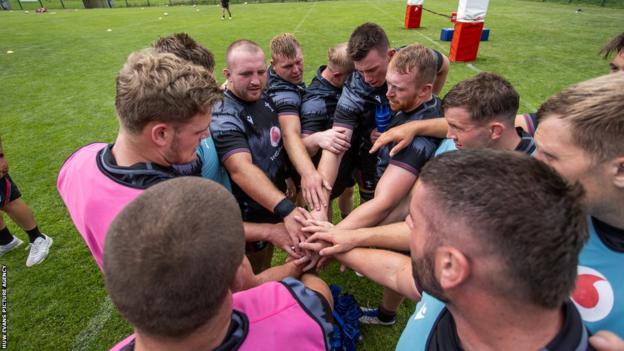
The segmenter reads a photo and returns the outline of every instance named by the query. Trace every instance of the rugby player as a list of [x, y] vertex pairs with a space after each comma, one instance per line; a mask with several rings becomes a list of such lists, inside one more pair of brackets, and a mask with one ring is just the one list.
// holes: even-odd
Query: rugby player
[[[227, 86], [223, 101], [215, 104], [212, 110], [213, 116], [210, 128], [220, 159], [227, 170], [233, 182], [233, 192], [240, 206], [244, 221], [255, 223], [283, 223], [290, 237], [294, 250], [299, 251], [298, 243], [306, 239], [294, 217], [302, 214], [285, 194], [286, 188], [286, 155], [283, 149], [282, 134], [279, 126], [277, 111], [271, 101], [267, 99], [263, 93], [267, 80], [267, 70], [264, 53], [256, 43], [248, 40], [237, 40], [227, 48], [227, 66], [224, 70]], [[248, 242], [247, 252], [255, 272], [260, 272], [270, 267], [273, 250], [271, 243], [264, 241]]]
[[300, 112], [302, 97], [305, 90], [305, 85], [303, 81], [304, 61], [301, 46], [292, 33], [283, 33], [274, 37], [271, 41], [271, 64], [268, 70], [268, 81], [266, 93], [268, 97], [273, 103], [277, 112], [285, 149], [296, 173], [291, 172], [291, 176], [300, 187], [304, 199], [308, 206], [318, 211], [327, 206], [328, 200], [325, 196], [324, 189], [329, 191], [331, 187], [320, 175], [310, 157], [302, 140], [301, 131]]
[[584, 321], [591, 331], [609, 330], [624, 338], [624, 276], [621, 272], [624, 261], [624, 74], [611, 74], [577, 84], [548, 99], [538, 110], [539, 123], [535, 137], [537, 149], [536, 157], [550, 165], [569, 181], [581, 183], [586, 191], [584, 202], [589, 215], [588, 219], [590, 238], [580, 254], [576, 289], [572, 297], [580, 311]]
[[[327, 65], [320, 66], [310, 84], [305, 90], [302, 100], [300, 112], [302, 140], [315, 165], [319, 162], [322, 150], [328, 150], [335, 153], [347, 152], [341, 161], [336, 180], [331, 192], [330, 199], [339, 198], [339, 206], [343, 219], [351, 212], [353, 203], [352, 198], [354, 185], [353, 162], [355, 148], [351, 148], [344, 131], [338, 131], [332, 128], [333, 118], [337, 104], [341, 94], [344, 83], [354, 70], [354, 64], [347, 54], [347, 42], [336, 45], [329, 49]], [[328, 206], [328, 219], [332, 208]]]
[[[456, 84], [447, 94], [442, 103], [449, 126], [447, 139], [434, 151], [437, 155], [455, 149], [457, 144], [460, 149], [497, 149], [522, 152], [532, 155], [535, 151], [535, 145], [532, 138], [520, 128], [515, 128], [513, 123], [519, 104], [519, 96], [511, 84], [503, 78], [493, 73], [480, 73], [474, 77]], [[431, 139], [416, 137], [409, 146], [391, 158], [390, 166], [383, 175], [374, 199], [360, 206], [344, 221], [333, 227], [328, 223], [314, 222], [315, 226], [304, 229], [308, 231], [327, 231], [328, 233], [310, 237], [307, 242], [318, 240], [327, 241], [335, 246], [321, 251], [324, 256], [347, 250], [356, 246], [373, 246], [396, 249], [405, 251], [409, 250], [408, 243], [409, 230], [403, 222], [377, 227], [369, 227], [381, 222], [371, 222], [369, 218], [385, 218], [382, 223], [391, 223], [401, 221], [407, 213], [406, 208], [411, 195], [410, 191], [417, 178], [417, 172], [433, 152]], [[402, 301], [402, 296], [386, 288], [381, 305], [377, 308], [363, 308], [365, 315], [360, 321], [370, 324], [393, 325], [396, 320], [396, 312]], [[389, 87], [394, 81], [393, 74], [394, 58], [390, 65], [388, 77]], [[426, 116], [433, 117], [443, 114], [439, 109], [431, 109]], [[387, 155], [394, 145], [390, 144], [381, 149], [380, 155]], [[318, 250], [323, 246], [305, 244], [308, 249]], [[405, 101], [418, 101], [418, 99], [404, 95]], [[411, 174], [403, 174], [406, 168], [416, 170]], [[399, 174], [390, 178], [389, 171], [397, 172]], [[409, 47], [400, 51], [396, 56], [401, 56]], [[427, 56], [420, 47], [420, 56]], [[384, 210], [388, 212], [372, 212]]]
[[278, 282], [266, 283], [249, 290], [238, 292], [238, 268], [244, 259], [244, 232], [239, 207], [232, 195], [213, 182], [195, 177], [183, 177], [153, 186], [128, 205], [111, 224], [106, 242], [104, 261], [106, 286], [113, 302], [123, 317], [133, 325], [135, 334], [115, 346], [113, 350], [285, 350], [295, 347], [304, 350], [329, 350], [332, 329], [331, 294], [326, 284], [317, 277], [307, 274], [300, 281], [290, 277]]
[[[208, 125], [211, 119], [211, 105], [222, 98], [222, 93], [209, 71], [171, 54], [158, 52], [153, 48], [131, 54], [117, 77], [116, 106], [120, 129], [114, 144], [96, 143], [83, 147], [70, 156], [62, 167], [57, 182], [57, 187], [74, 223], [86, 242], [99, 268], [102, 269], [102, 256], [107, 229], [114, 218], [127, 204], [152, 185], [180, 176], [173, 165], [191, 163], [196, 157], [198, 143], [208, 135]], [[255, 276], [250, 272], [246, 281], [247, 287], [263, 282], [301, 273], [298, 267], [302, 262], [293, 261]], [[249, 224], [245, 224], [246, 238], [252, 240], [269, 237], [273, 240], [279, 236], [290, 245], [290, 239], [285, 229]], [[242, 263], [250, 265], [245, 259]]]
[[21, 197], [21, 193], [17, 186], [10, 177], [8, 162], [5, 156], [1, 137], [0, 140], [0, 257], [22, 245], [23, 241], [12, 235], [4, 221], [3, 214], [5, 213], [23, 230], [28, 234], [30, 245], [30, 251], [25, 265], [28, 267], [41, 263], [48, 255], [49, 249], [53, 242], [52, 238], [40, 232], [32, 211]]
[[581, 202], [582, 188], [568, 184], [549, 167], [523, 153], [483, 149], [448, 153], [432, 159], [422, 169], [412, 198], [407, 222], [411, 232], [410, 239], [411, 258], [390, 251], [358, 248], [337, 256], [341, 262], [372, 279], [419, 302], [398, 343], [397, 350], [416, 350], [469, 349], [482, 350], [537, 349], [560, 350], [587, 349], [588, 334], [575, 306], [568, 298], [575, 285], [578, 255], [587, 237], [586, 222]]
[[[385, 107], [389, 105], [386, 95], [387, 90], [386, 79], [387, 66], [392, 56], [396, 53], [397, 49], [391, 48], [387, 35], [380, 26], [372, 23], [365, 23], [354, 30], [348, 42], [348, 54], [354, 62], [356, 70], [346, 82], [335, 112], [333, 128], [339, 131], [344, 131], [352, 147], [356, 147], [358, 154], [356, 167], [359, 171], [359, 184], [360, 198], [362, 202], [369, 200], [373, 197], [377, 180], [376, 171], [377, 157], [368, 152], [375, 139], [379, 134], [375, 126], [375, 112], [377, 107]], [[318, 168], [320, 175], [332, 185], [335, 181], [341, 159], [345, 152], [337, 154], [324, 149]], [[448, 73], [448, 58], [433, 49], [432, 53], [436, 58], [435, 70], [436, 74], [432, 90], [435, 95], [442, 89]], [[318, 218], [327, 219], [325, 210], [313, 214]]]

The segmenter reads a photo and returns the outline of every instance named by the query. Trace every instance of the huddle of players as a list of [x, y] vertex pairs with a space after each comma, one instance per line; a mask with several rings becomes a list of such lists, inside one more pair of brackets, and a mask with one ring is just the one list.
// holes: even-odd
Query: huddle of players
[[[117, 108], [122, 128], [115, 144], [89, 146], [73, 155], [62, 168], [58, 188], [77, 226], [101, 266], [105, 239], [104, 270], [110, 294], [120, 311], [136, 328], [136, 334], [118, 347], [142, 349], [166, 341], [172, 345], [284, 349], [306, 334], [311, 348], [328, 348], [330, 296], [324, 284], [305, 274], [312, 291], [295, 281], [258, 284], [303, 272], [319, 264], [315, 251], [335, 258], [388, 288], [380, 308], [365, 311], [369, 320], [390, 324], [403, 295], [420, 302], [397, 347], [426, 349], [469, 348], [531, 348], [566, 349], [587, 346], [588, 335], [569, 297], [574, 288], [579, 253], [587, 237], [587, 222], [580, 204], [581, 187], [567, 184], [551, 169], [525, 155], [536, 153], [533, 138], [513, 126], [519, 98], [512, 86], [500, 76], [486, 72], [456, 85], [441, 102], [438, 96], [448, 72], [448, 60], [436, 51], [415, 45], [393, 50], [380, 26], [368, 23], [355, 29], [348, 44], [332, 48], [327, 67], [321, 67], [307, 90], [303, 84], [303, 58], [300, 45], [291, 34], [278, 35], [271, 43], [272, 61], [267, 70], [263, 50], [250, 40], [237, 40], [227, 49], [226, 88], [221, 101], [208, 65], [204, 70], [181, 59], [199, 62], [163, 45], [131, 56], [118, 78]], [[579, 84], [550, 99], [539, 112], [538, 155], [571, 181], [580, 181], [587, 195], [584, 200], [593, 224], [586, 249], [598, 245], [588, 262], [610, 253], [605, 266], [611, 272], [622, 262], [621, 235], [622, 140], [622, 76], [614, 75]], [[123, 95], [124, 84], [132, 90], [132, 72], [150, 67], [174, 81], [176, 88], [194, 92], [188, 108], [159, 106], [129, 122], [148, 96]], [[388, 104], [395, 113], [390, 127], [430, 122], [438, 131], [445, 115], [450, 142], [422, 135], [402, 144], [408, 146], [393, 154], [392, 144], [379, 151], [379, 163], [369, 152], [377, 135], [374, 113]], [[355, 170], [364, 203], [334, 227], [326, 221], [328, 200], [352, 185]], [[605, 164], [599, 185], [587, 181], [578, 160], [561, 165], [574, 148], [597, 165]], [[603, 324], [589, 325], [592, 333], [604, 328], [622, 334], [621, 304], [616, 293]], [[92, 180], [76, 178], [86, 171], [101, 177], [99, 195], [129, 189], [124, 199], [96, 201], [86, 192]], [[180, 176], [183, 168], [230, 186], [240, 211], [232, 210], [228, 193], [196, 178], [162, 181]], [[273, 244], [285, 249], [294, 260], [269, 270]], [[312, 213], [295, 206], [286, 179], [294, 179]], [[157, 301], [166, 296], [177, 303], [147, 312], [142, 301]], [[219, 168], [213, 155], [217, 155], [232, 182], [206, 175]], [[292, 314], [262, 322], [265, 317], [289, 304], [296, 307]], [[610, 142], [606, 152], [583, 127], [601, 133], [599, 139]], [[222, 289], [199, 303], [196, 294], [213, 289], [216, 283]], [[411, 257], [386, 250], [350, 249], [356, 246], [373, 246], [411, 253]], [[600, 271], [617, 292], [623, 280]], [[282, 332], [271, 341], [262, 338], [263, 327]], [[255, 276], [241, 252], [243, 235]], [[263, 293], [278, 296], [272, 305], [260, 303]], [[479, 150], [448, 153], [432, 159], [435, 154], [451, 148]], [[160, 219], [151, 224], [134, 220], [144, 215]], [[585, 113], [596, 105], [607, 106], [593, 115]], [[184, 49], [198, 46], [185, 36]], [[108, 214], [89, 217], [94, 207]], [[170, 89], [175, 99], [190, 99]], [[612, 246], [600, 247], [600, 240], [609, 240]], [[197, 282], [208, 275], [219, 280]], [[147, 70], [146, 81], [158, 79]], [[487, 149], [522, 151], [518, 153], [491, 151]], [[582, 103], [591, 98], [597, 101], [589, 106]], [[151, 87], [156, 96], [163, 87]]]

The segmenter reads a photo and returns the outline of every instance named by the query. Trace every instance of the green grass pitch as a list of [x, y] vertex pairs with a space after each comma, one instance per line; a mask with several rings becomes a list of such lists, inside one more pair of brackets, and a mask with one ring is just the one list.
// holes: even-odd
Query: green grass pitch
[[[214, 5], [86, 10], [52, 10], [45, 14], [34, 14], [34, 4], [28, 2], [29, 11], [0, 11], [0, 130], [13, 177], [20, 186], [24, 197], [36, 214], [41, 229], [55, 238], [49, 257], [42, 265], [27, 269], [25, 265], [27, 251], [17, 250], [1, 258], [1, 264], [7, 267], [8, 305], [8, 345], [10, 350], [103, 350], [130, 333], [131, 329], [119, 316], [106, 296], [101, 276], [85, 244], [73, 226], [55, 188], [56, 175], [65, 158], [82, 145], [95, 141], [113, 142], [117, 129], [114, 107], [114, 79], [129, 53], [148, 46], [160, 36], [184, 31], [212, 50], [217, 58], [216, 75], [221, 82], [225, 47], [236, 38], [254, 39], [266, 49], [272, 36], [283, 31], [294, 32], [303, 45], [306, 63], [306, 82], [310, 81], [319, 65], [324, 63], [328, 46], [347, 40], [354, 27], [366, 21], [373, 21], [383, 26], [395, 46], [418, 42], [448, 54], [450, 43], [438, 41], [440, 28], [452, 26], [448, 19], [425, 12], [420, 30], [403, 30], [405, 0], [369, 0], [274, 3], [232, 5], [233, 21], [220, 21], [220, 8]], [[568, 85], [607, 72], [607, 63], [596, 54], [607, 40], [622, 31], [624, 10], [584, 5], [582, 13], [574, 13], [578, 5], [511, 0], [491, 0], [485, 26], [491, 29], [490, 41], [481, 43], [478, 60], [472, 63], [453, 63], [445, 89], [479, 71], [495, 71], [510, 79], [522, 96], [521, 112], [534, 111], [544, 99]], [[415, 304], [405, 302], [400, 311], [399, 322], [393, 327], [364, 327], [362, 350], [392, 350]], [[378, 304], [382, 289], [350, 272], [341, 274], [335, 265], [321, 275], [328, 281], [338, 283], [356, 296], [362, 305]], [[457, 0], [425, 1], [425, 8], [447, 14], [456, 10]], [[26, 235], [8, 220], [11, 231], [24, 239]]]

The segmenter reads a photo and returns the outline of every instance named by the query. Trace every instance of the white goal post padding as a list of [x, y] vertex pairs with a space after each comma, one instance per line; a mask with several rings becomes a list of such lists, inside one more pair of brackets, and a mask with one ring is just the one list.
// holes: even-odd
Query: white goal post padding
[[483, 22], [486, 15], [487, 9], [489, 4], [489, 0], [460, 0], [457, 13], [457, 21], [464, 22]]

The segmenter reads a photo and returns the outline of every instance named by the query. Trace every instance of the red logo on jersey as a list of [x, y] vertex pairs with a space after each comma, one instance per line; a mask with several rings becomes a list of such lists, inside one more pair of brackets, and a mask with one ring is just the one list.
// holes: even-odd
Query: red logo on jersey
[[572, 296], [572, 300], [576, 305], [584, 321], [594, 322], [605, 318], [612, 310], [614, 303], [614, 294], [610, 283], [601, 273], [593, 269], [579, 265], [576, 284], [576, 288]]
[[281, 132], [279, 128], [280, 127], [273, 126], [270, 131], [270, 134], [271, 144], [273, 147], [277, 147], [281, 139]]

